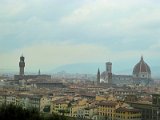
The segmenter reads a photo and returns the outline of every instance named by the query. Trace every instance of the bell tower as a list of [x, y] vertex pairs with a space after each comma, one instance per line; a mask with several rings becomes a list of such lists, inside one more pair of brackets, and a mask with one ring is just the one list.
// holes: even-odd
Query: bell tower
[[112, 84], [112, 63], [110, 62], [106, 62], [106, 72], [109, 85], [110, 84]]
[[19, 75], [23, 76], [24, 75], [24, 71], [25, 63], [24, 61], [25, 57], [24, 59], [23, 54], [20, 58], [19, 67], [20, 68]]

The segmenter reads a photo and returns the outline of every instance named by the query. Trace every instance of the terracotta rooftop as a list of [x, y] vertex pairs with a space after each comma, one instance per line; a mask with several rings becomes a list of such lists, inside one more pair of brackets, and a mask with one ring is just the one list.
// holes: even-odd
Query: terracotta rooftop
[[116, 109], [116, 112], [140, 112], [140, 110], [132, 108], [118, 107], [120, 108]]
[[101, 102], [100, 102], [96, 105], [101, 106], [108, 106], [113, 107], [117, 105], [119, 103], [112, 101], [103, 101]]

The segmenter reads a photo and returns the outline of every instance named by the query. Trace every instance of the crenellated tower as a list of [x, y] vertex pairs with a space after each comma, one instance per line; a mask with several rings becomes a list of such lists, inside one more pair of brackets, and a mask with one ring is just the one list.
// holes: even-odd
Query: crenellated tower
[[24, 71], [25, 63], [24, 61], [25, 57], [24, 59], [23, 54], [20, 58], [19, 67], [20, 68], [19, 75], [23, 76], [24, 75]]

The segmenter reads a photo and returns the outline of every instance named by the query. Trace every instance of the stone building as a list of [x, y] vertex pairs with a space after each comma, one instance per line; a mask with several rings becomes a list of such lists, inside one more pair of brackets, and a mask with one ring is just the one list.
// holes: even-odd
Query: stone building
[[142, 56], [140, 61], [134, 66], [133, 72], [132, 76], [133, 74], [133, 82], [136, 84], [141, 84], [146, 85], [150, 83], [151, 81], [151, 71], [149, 65], [144, 61], [143, 56]]
[[42, 74], [41, 76], [40, 70], [39, 70], [37, 75], [25, 75], [24, 66], [25, 68], [25, 60], [24, 62], [25, 58], [26, 57], [22, 56], [20, 57], [19, 68], [19, 75], [14, 75], [14, 80], [18, 82], [19, 84], [19, 80], [23, 80], [34, 79], [39, 79], [50, 80], [51, 79], [51, 75]]
[[106, 71], [102, 72], [100, 76], [100, 82], [103, 83], [114, 84], [123, 86], [121, 85], [141, 85], [145, 86], [149, 84], [152, 80], [151, 75], [151, 71], [149, 66], [144, 60], [142, 55], [141, 58], [139, 62], [134, 66], [133, 70], [132, 75], [117, 75], [112, 73], [112, 64], [111, 62], [107, 62], [106, 65]]
[[140, 120], [160, 120], [160, 95], [158, 94], [153, 94], [152, 97], [152, 102], [151, 104], [147, 103], [142, 103], [132, 102], [128, 102], [131, 106], [137, 109], [141, 110], [142, 114], [142, 119]]

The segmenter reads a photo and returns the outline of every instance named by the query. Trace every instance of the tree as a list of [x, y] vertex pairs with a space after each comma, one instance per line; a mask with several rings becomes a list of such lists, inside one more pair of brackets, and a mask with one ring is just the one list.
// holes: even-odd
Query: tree
[[39, 114], [38, 110], [34, 109], [24, 109], [20, 106], [16, 106], [12, 104], [8, 105], [2, 105], [0, 108], [0, 120], [41, 120], [40, 114]]
[[[71, 119], [66, 117], [63, 115], [54, 114], [50, 115], [42, 116], [44, 115], [40, 114], [38, 110], [34, 108], [26, 109], [25, 109], [20, 106], [16, 106], [11, 104], [9, 105], [4, 105], [0, 106], [0, 120], [71, 120]], [[63, 110], [62, 112], [64, 112]]]

